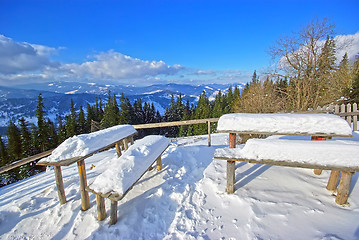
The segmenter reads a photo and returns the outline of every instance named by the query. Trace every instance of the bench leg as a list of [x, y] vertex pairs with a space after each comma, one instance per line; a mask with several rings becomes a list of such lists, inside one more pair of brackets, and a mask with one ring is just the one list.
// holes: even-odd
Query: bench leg
[[349, 194], [351, 181], [353, 173], [351, 172], [342, 172], [341, 178], [340, 181], [338, 188], [336, 200], [336, 203], [341, 205], [345, 203], [346, 205]]
[[115, 145], [118, 158], [119, 157], [122, 155], [121, 151], [121, 147], [119, 142], [118, 141]]
[[129, 148], [128, 143], [128, 139], [126, 138], [124, 139], [123, 140], [124, 149], [127, 150]]
[[111, 212], [110, 221], [110, 225], [114, 225], [117, 221], [117, 210], [118, 202], [113, 200], [111, 200]]
[[161, 157], [160, 155], [157, 159], [157, 171], [161, 171], [162, 169], [162, 164]]
[[88, 193], [86, 190], [87, 182], [86, 175], [85, 164], [84, 160], [80, 160], [82, 161], [77, 162], [79, 175], [80, 186], [81, 196], [82, 206], [82, 210], [85, 211], [89, 209], [90, 208], [89, 197]]
[[96, 194], [97, 210], [97, 219], [100, 221], [104, 220], [106, 217], [105, 203], [105, 199], [101, 196], [98, 194]]
[[332, 191], [336, 191], [337, 189], [338, 180], [339, 180], [340, 171], [334, 170], [332, 170], [329, 178], [328, 183], [326, 188], [328, 189], [326, 190]]
[[60, 166], [54, 166], [54, 170], [56, 183], [59, 199], [61, 205], [66, 203], [66, 198], [64, 188], [62, 175], [61, 168]]
[[227, 161], [227, 184], [226, 191], [229, 195], [230, 194], [234, 193], [235, 175], [235, 162], [233, 161]]
[[[327, 139], [324, 137], [316, 136], [312, 136], [311, 139], [311, 141], [324, 141]], [[314, 174], [317, 175], [321, 175], [322, 171], [321, 169], [314, 169]]]

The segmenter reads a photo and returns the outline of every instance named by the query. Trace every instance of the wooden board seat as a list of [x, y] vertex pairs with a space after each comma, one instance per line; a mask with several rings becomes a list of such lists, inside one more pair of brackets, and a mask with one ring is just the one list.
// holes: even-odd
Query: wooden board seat
[[[95, 178], [93, 182], [86, 187], [86, 190], [95, 194], [96, 194], [97, 210], [97, 220], [104, 220], [106, 216], [104, 197], [111, 200], [111, 211], [110, 224], [112, 225], [117, 222], [117, 208], [118, 202], [126, 196], [126, 195], [148, 170], [150, 170], [154, 162], [157, 162], [157, 169], [158, 171], [162, 170], [162, 166], [161, 155], [167, 148], [169, 146], [170, 140], [164, 137], [151, 135], [136, 141], [134, 143], [124, 154], [117, 158], [111, 160], [110, 165], [107, 169]], [[130, 168], [125, 163], [132, 160], [134, 164]], [[117, 175], [117, 182], [119, 183], [113, 182], [113, 175]]]

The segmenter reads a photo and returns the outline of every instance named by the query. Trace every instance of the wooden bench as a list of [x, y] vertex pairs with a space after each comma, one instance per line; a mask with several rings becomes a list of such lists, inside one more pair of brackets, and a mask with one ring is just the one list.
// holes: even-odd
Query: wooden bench
[[[249, 139], [243, 148], [233, 148], [217, 149], [213, 158], [231, 161], [238, 161], [259, 164], [292, 167], [326, 170], [330, 170], [335, 173], [328, 182], [327, 189], [332, 191], [337, 189], [336, 203], [341, 204], [346, 204], [349, 195], [350, 185], [353, 172], [359, 172], [359, 142], [349, 141], [322, 141], [314, 142], [298, 140], [266, 139]], [[342, 174], [338, 189], [337, 186], [340, 170]]]
[[154, 162], [157, 161], [157, 169], [158, 171], [162, 170], [162, 166], [161, 155], [167, 148], [169, 146], [170, 140], [162, 136], [151, 135], [136, 141], [124, 154], [117, 158], [114, 158], [109, 161], [106, 170], [96, 177], [94, 180], [86, 189], [88, 191], [96, 194], [97, 210], [97, 219], [101, 221], [106, 218], [105, 202], [104, 198], [107, 198], [111, 200], [111, 206], [110, 225], [117, 223], [117, 208], [118, 202], [128, 193], [141, 177], [145, 174], [147, 170], [151, 170]]
[[[223, 115], [219, 120], [217, 130], [219, 132], [229, 133], [229, 148], [236, 148], [236, 138], [237, 134], [262, 135], [285, 135], [306, 136], [310, 136], [312, 140], [323, 140], [330, 139], [333, 137], [352, 137], [352, 130], [346, 121], [338, 116], [327, 114], [262, 114], [240, 113]], [[244, 161], [245, 159], [235, 157], [229, 158], [225, 158], [216, 152], [215, 158], [227, 160], [227, 193], [234, 193], [235, 173], [235, 161]], [[339, 171], [334, 169], [327, 169], [332, 171], [329, 181], [330, 182], [338, 180]], [[314, 174], [320, 174], [324, 167], [319, 164], [314, 166]], [[267, 163], [271, 163], [276, 166], [278, 162], [267, 161]], [[286, 166], [290, 165], [294, 167], [292, 164], [287, 164]], [[248, 161], [256, 162], [254, 161], [249, 159]]]
[[[79, 135], [66, 140], [55, 149], [50, 156], [39, 161], [36, 165], [47, 166], [53, 166], [60, 204], [66, 203], [66, 198], [63, 181], [61, 169], [62, 166], [68, 166], [77, 162], [78, 168], [82, 205], [82, 210], [86, 210], [90, 207], [88, 194], [85, 189], [87, 184], [85, 164], [84, 160], [89, 157], [95, 154], [109, 149], [115, 147], [118, 155], [121, 155], [121, 148], [124, 150], [128, 149], [129, 142], [133, 144], [133, 137], [137, 132], [131, 125], [120, 125], [92, 133]], [[86, 147], [86, 144], [93, 145], [86, 151], [82, 151], [82, 156], [74, 156], [74, 154], [68, 151], [74, 151], [85, 150], [81, 148]], [[66, 156], [72, 156], [71, 158], [66, 158]], [[108, 136], [113, 134], [115, 136]]]

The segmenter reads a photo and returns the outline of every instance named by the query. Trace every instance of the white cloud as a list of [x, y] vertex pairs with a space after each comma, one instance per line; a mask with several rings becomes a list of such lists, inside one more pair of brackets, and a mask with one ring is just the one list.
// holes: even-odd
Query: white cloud
[[110, 51], [98, 54], [99, 55], [94, 56], [95, 60], [85, 62], [81, 64], [67, 64], [62, 67], [77, 78], [90, 78], [108, 80], [108, 79], [115, 80], [129, 79], [144, 78], [148, 76], [167, 75], [174, 75], [184, 68], [179, 65], [175, 65], [171, 66], [162, 61], [147, 61], [125, 55], [121, 53], [110, 50]]
[[51, 61], [49, 57], [58, 51], [56, 49], [40, 45], [25, 43], [27, 42], [16, 42], [10, 38], [0, 35], [0, 74], [17, 74], [29, 71], [34, 71], [41, 70], [46, 67], [54, 67], [58, 66], [58, 63]]
[[351, 64], [355, 62], [355, 56], [359, 54], [359, 32], [355, 33], [357, 34], [349, 35], [339, 35], [335, 37], [335, 39], [337, 47], [336, 58], [337, 56], [337, 63], [339, 63], [346, 52], [348, 55], [348, 57]]

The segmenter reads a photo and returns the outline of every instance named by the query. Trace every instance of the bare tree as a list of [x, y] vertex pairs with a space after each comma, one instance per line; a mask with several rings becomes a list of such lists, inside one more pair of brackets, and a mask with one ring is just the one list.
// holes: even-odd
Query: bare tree
[[[330, 66], [335, 64], [331, 61], [333, 56], [332, 50], [335, 54], [335, 46], [333, 38], [331, 37], [334, 33], [334, 25], [330, 23], [325, 19], [320, 21], [316, 19], [303, 28], [302, 30], [289, 36], [282, 37], [271, 47], [270, 52], [272, 56], [278, 63], [275, 74], [289, 79], [288, 100], [293, 110], [305, 110], [316, 107], [324, 101], [326, 88], [328, 87], [328, 76], [332, 70]], [[326, 42], [329, 53], [325, 57], [323, 53], [324, 42]], [[325, 67], [329, 71], [323, 71]]]

